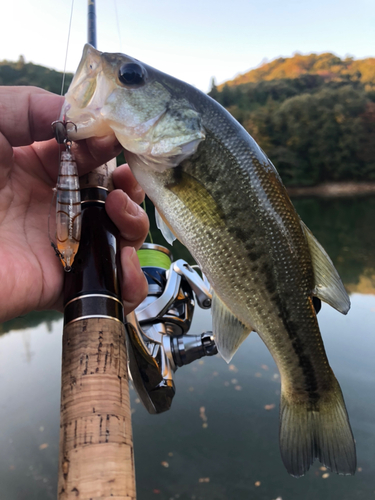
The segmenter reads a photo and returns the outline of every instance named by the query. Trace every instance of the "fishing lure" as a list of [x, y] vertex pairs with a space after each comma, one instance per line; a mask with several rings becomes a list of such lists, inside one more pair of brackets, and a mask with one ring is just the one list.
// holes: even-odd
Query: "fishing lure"
[[57, 142], [65, 145], [65, 151], [62, 151], [60, 161], [57, 184], [54, 190], [56, 197], [56, 244], [51, 240], [51, 244], [62, 263], [66, 272], [71, 271], [72, 265], [79, 246], [81, 234], [81, 200], [78, 171], [76, 161], [71, 149], [71, 141], [69, 141], [67, 133], [67, 125], [71, 124], [76, 128], [72, 122], [65, 122], [65, 120], [53, 122], [52, 124]]

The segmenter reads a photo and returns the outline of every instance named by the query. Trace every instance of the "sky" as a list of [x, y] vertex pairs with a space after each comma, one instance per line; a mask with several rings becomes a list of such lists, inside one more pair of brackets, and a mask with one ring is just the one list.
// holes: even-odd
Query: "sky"
[[[332, 52], [341, 57], [352, 56], [357, 59], [375, 56], [375, 0], [226, 0], [97, 0], [97, 49], [107, 52], [122, 52], [189, 83], [206, 92], [210, 89], [212, 77], [219, 84], [277, 57], [289, 57], [297, 52], [302, 54]], [[27, 61], [63, 71], [65, 62], [72, 0], [14, 0], [3, 7], [0, 34], [0, 59], [16, 61], [22, 53]], [[68, 72], [75, 72], [87, 39], [87, 0], [74, 0], [71, 31], [66, 67]]]

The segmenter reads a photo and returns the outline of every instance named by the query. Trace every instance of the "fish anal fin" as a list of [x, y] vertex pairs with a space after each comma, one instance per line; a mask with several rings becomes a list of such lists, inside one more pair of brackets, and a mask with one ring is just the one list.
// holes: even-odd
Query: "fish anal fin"
[[330, 258], [324, 249], [316, 239], [312, 233], [301, 220], [301, 226], [306, 237], [311, 256], [314, 273], [315, 285], [313, 292], [314, 295], [330, 305], [341, 313], [346, 314], [350, 308], [350, 300], [339, 275]]
[[313, 405], [309, 402], [295, 402], [291, 400], [282, 392], [281, 396], [280, 427], [280, 449], [283, 462], [289, 474], [295, 477], [303, 476], [308, 470], [316, 458], [333, 472], [343, 475], [354, 475], [356, 468], [356, 456], [355, 445], [345, 405], [339, 385], [335, 378], [335, 389], [317, 400]]
[[155, 207], [155, 218], [156, 224], [159, 230], [162, 232], [163, 236], [167, 242], [171, 245], [173, 244], [174, 240], [176, 240], [176, 237], [172, 231], [172, 230], [166, 221], [161, 215], [157, 209]]
[[245, 325], [239, 321], [215, 293], [213, 293], [212, 305], [213, 327], [213, 332], [217, 348], [220, 354], [227, 363], [229, 363], [240, 345], [244, 341], [251, 331], [251, 327]]

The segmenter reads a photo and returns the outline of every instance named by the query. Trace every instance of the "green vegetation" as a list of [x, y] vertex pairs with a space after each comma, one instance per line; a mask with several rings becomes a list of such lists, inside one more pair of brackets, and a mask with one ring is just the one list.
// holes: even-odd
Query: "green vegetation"
[[[0, 85], [6, 85], [37, 86], [58, 94], [60, 94], [61, 90], [63, 74], [51, 69], [31, 63], [26, 63], [22, 55], [17, 62], [12, 62], [4, 60], [0, 62]], [[65, 94], [74, 75], [68, 72], [65, 76], [64, 91]]]
[[355, 61], [351, 58], [341, 59], [332, 54], [312, 55], [307, 56], [297, 55], [291, 58], [280, 58], [236, 78], [219, 87], [213, 83], [210, 95], [228, 109], [232, 114], [249, 132], [273, 161], [286, 185], [311, 185], [334, 181], [375, 181], [375, 58]]

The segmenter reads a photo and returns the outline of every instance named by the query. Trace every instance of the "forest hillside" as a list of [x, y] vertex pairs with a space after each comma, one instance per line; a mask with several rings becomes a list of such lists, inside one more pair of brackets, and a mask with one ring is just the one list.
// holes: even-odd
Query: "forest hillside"
[[[0, 85], [20, 85], [37, 86], [58, 94], [61, 94], [63, 73], [42, 66], [31, 63], [26, 63], [22, 55], [17, 62], [13, 62], [5, 60], [0, 61]], [[63, 93], [67, 93], [66, 92], [74, 75], [68, 72], [65, 76], [64, 89]]]
[[356, 61], [351, 58], [342, 59], [330, 53], [303, 55], [297, 54], [289, 58], [280, 58], [265, 64], [217, 87], [214, 82], [209, 94], [230, 111], [255, 139], [275, 164], [285, 184], [291, 186], [317, 185], [326, 182], [349, 181], [375, 181], [375, 57]]

